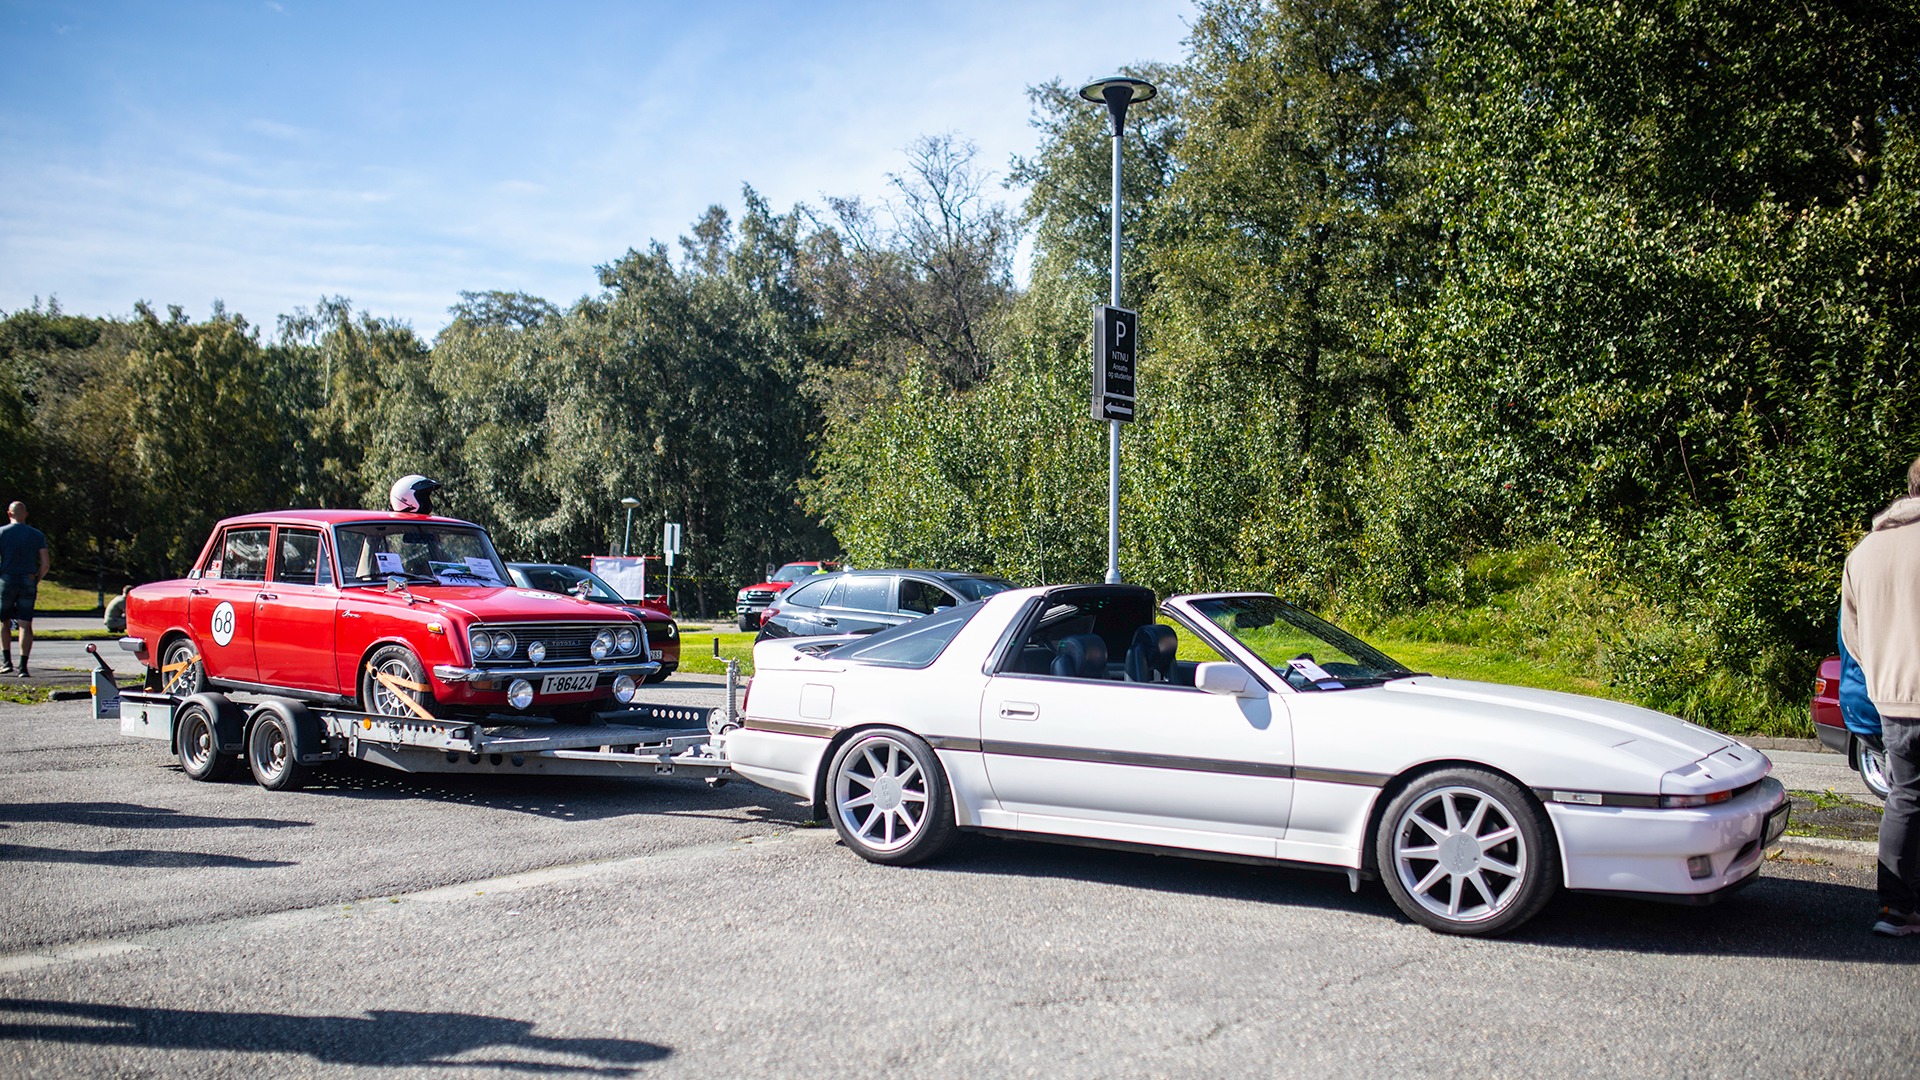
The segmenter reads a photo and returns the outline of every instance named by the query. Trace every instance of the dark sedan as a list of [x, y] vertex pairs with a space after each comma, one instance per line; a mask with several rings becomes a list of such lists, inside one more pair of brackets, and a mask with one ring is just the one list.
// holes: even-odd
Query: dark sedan
[[853, 570], [818, 576], [788, 590], [765, 611], [757, 641], [785, 637], [872, 633], [944, 609], [969, 603], [1014, 587], [1013, 583], [995, 576], [949, 571], [896, 570]]

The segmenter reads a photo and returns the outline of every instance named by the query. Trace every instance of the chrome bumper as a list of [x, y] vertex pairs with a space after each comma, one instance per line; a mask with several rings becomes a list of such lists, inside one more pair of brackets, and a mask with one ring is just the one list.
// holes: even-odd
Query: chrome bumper
[[124, 636], [118, 639], [118, 644], [121, 649], [143, 660], [147, 658], [146, 642], [142, 637]]
[[661, 665], [652, 661], [634, 661], [629, 663], [535, 667], [481, 668], [452, 665], [436, 665], [432, 670], [435, 678], [448, 683], [470, 683], [485, 689], [485, 685], [517, 678], [537, 679], [553, 675], [573, 675], [589, 673], [614, 677], [624, 674], [639, 679], [657, 673]]

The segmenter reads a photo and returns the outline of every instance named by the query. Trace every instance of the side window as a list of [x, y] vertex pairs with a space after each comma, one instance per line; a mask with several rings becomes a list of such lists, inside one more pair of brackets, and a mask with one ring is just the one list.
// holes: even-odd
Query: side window
[[870, 612], [886, 612], [894, 610], [891, 600], [893, 580], [890, 576], [881, 575], [848, 578], [843, 580], [832, 601], [832, 606]]
[[320, 535], [316, 530], [281, 528], [272, 578], [277, 583], [304, 585], [331, 584], [331, 574], [327, 567]]
[[940, 608], [958, 607], [960, 601], [944, 589], [934, 584], [903, 577], [900, 582], [898, 609], [901, 613], [930, 614]]
[[781, 607], [792, 607], [815, 608], [821, 606], [830, 591], [833, 581], [817, 581], [793, 587], [784, 594], [779, 601]]
[[271, 530], [265, 527], [229, 529], [224, 536], [217, 566], [211, 569], [207, 576], [230, 580], [265, 581]]

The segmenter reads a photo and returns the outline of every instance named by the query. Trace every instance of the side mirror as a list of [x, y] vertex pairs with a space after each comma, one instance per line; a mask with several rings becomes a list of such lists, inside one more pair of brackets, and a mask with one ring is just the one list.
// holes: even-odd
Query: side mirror
[[1236, 664], [1224, 662], [1206, 662], [1198, 665], [1195, 674], [1195, 686], [1206, 693], [1231, 696], [1264, 697], [1264, 694], [1245, 669]]

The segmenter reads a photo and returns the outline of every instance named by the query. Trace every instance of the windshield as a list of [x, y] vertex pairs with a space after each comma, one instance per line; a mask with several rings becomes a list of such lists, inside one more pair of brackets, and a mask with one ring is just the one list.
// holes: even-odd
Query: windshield
[[517, 565], [510, 566], [515, 582], [531, 589], [571, 595], [582, 581], [590, 585], [585, 597], [593, 602], [623, 604], [628, 602], [597, 576], [583, 569], [561, 565]]
[[771, 576], [770, 581], [777, 582], [797, 582], [812, 576], [829, 572], [825, 566], [817, 564], [794, 563], [785, 565]]
[[1297, 690], [1338, 690], [1371, 685], [1416, 674], [1349, 633], [1297, 607], [1270, 596], [1245, 596], [1196, 601], [1192, 606], [1261, 659]]
[[948, 580], [944, 582], [964, 599], [970, 601], [981, 600], [996, 593], [1014, 588], [1013, 583], [1004, 579], [984, 578], [965, 578]]
[[507, 572], [484, 531], [476, 527], [435, 523], [381, 522], [338, 526], [335, 531], [344, 585], [382, 584], [389, 576], [400, 576], [410, 582], [503, 586], [508, 582]]

